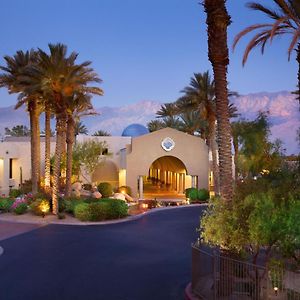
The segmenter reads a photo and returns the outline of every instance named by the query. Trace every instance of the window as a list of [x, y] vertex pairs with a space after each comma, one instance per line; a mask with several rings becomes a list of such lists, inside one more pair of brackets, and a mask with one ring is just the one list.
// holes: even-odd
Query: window
[[11, 157], [9, 160], [9, 179], [12, 179], [13, 177], [13, 160]]

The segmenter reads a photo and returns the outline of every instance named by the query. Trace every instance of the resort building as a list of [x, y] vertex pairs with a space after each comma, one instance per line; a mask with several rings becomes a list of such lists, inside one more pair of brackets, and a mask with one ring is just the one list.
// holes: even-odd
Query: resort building
[[[209, 159], [208, 148], [203, 139], [170, 128], [166, 128], [150, 133], [144, 125], [132, 124], [124, 130], [122, 136], [86, 136], [82, 135], [77, 137], [78, 143], [91, 139], [107, 142], [107, 151], [112, 154], [95, 170], [93, 174], [89, 174], [92, 183], [109, 182], [115, 187], [130, 186], [133, 196], [142, 199], [149, 197], [155, 197], [182, 196], [186, 188], [193, 187], [209, 189]], [[0, 145], [0, 178], [1, 194], [7, 194], [10, 188], [18, 188], [25, 180], [30, 179], [30, 137], [7, 137]], [[43, 163], [44, 141], [41, 137], [41, 154]], [[51, 140], [51, 150], [54, 154], [55, 139]], [[43, 164], [40, 171], [43, 172]]]

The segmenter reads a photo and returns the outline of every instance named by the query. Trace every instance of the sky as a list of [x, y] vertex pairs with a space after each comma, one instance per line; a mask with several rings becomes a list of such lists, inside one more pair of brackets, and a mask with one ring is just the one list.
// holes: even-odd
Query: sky
[[[194, 72], [203, 72], [211, 69], [207, 56], [207, 39], [204, 8], [197, 0], [42, 0], [0, 0], [1, 12], [0, 24], [1, 32], [0, 55], [0, 65], [4, 64], [3, 55], [12, 55], [18, 50], [26, 50], [39, 47], [46, 51], [49, 43], [65, 43], [69, 50], [79, 52], [78, 62], [90, 60], [93, 67], [103, 81], [101, 87], [104, 91], [104, 96], [94, 98], [93, 102], [95, 107], [124, 105], [146, 100], [165, 102], [175, 101], [180, 95], [180, 91], [188, 84]], [[249, 37], [239, 44], [233, 53], [231, 49], [234, 36], [246, 26], [267, 21], [260, 15], [245, 7], [246, 0], [227, 0], [228, 11], [232, 19], [228, 34], [228, 44], [230, 48], [230, 64], [228, 70], [229, 88], [242, 94], [268, 91], [295, 90], [297, 82], [297, 66], [294, 52], [289, 62], [287, 56], [288, 38], [281, 38], [273, 41], [272, 45], [268, 45], [263, 57], [258, 49], [251, 53], [246, 66], [242, 67], [242, 54]], [[6, 89], [0, 89], [0, 107], [15, 105], [17, 95], [8, 95]], [[273, 0], [258, 1], [272, 7]]]

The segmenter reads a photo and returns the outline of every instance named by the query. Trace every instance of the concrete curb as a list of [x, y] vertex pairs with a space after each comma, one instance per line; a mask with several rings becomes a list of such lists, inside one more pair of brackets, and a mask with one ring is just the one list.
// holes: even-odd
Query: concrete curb
[[[16, 219], [22, 216], [11, 216], [11, 218], [4, 218], [0, 213], [0, 221], [14, 223], [33, 224], [50, 225], [48, 224], [61, 225], [66, 225], [73, 226], [71, 225], [82, 226], [107, 225], [116, 224], [134, 221], [139, 219], [147, 215], [163, 211], [177, 209], [181, 209], [194, 207], [207, 206], [207, 204], [197, 204], [182, 206], [176, 206], [164, 207], [152, 209], [141, 214], [120, 219], [108, 221], [96, 222], [84, 222], [78, 221], [74, 218], [71, 222], [65, 219], [59, 220], [54, 216], [48, 216], [48, 221], [46, 216], [45, 218], [41, 218], [34, 216], [31, 218], [40, 218], [36, 220], [18, 220]], [[52, 218], [53, 220], [49, 219]]]
[[203, 298], [200, 298], [197, 296], [193, 294], [192, 289], [191, 283], [190, 283], [186, 286], [184, 296], [185, 296], [185, 300], [200, 300]]

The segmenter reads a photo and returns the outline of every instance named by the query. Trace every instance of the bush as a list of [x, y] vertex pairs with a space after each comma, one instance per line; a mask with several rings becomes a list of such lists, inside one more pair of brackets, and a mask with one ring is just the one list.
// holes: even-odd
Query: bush
[[198, 192], [197, 188], [189, 188], [185, 190], [185, 193], [186, 197], [190, 199], [190, 201], [194, 201], [198, 200]]
[[86, 203], [81, 203], [77, 205], [76, 205], [74, 209], [74, 214], [76, 218], [82, 221], [87, 221], [91, 220], [90, 208], [90, 204]]
[[104, 203], [107, 203], [107, 212], [106, 219], [116, 219], [126, 217], [128, 213], [128, 207], [126, 203], [122, 200], [114, 199], [104, 199], [100, 201], [100, 203], [104, 201]]
[[128, 186], [122, 186], [117, 188], [117, 192], [120, 193], [124, 192], [130, 196], [132, 195], [132, 192], [130, 187]]
[[105, 198], [91, 203], [82, 202], [76, 205], [74, 209], [74, 213], [75, 217], [82, 221], [100, 221], [121, 218], [127, 216], [128, 212], [128, 207], [125, 202], [121, 200]]
[[9, 211], [11, 207], [14, 202], [14, 200], [6, 198], [0, 198], [0, 210], [4, 212], [9, 212]]
[[29, 206], [25, 203], [21, 203], [14, 209], [14, 213], [15, 213], [19, 215], [23, 214], [27, 211], [28, 207]]
[[21, 188], [20, 188], [23, 194], [26, 194], [32, 192], [32, 181], [30, 180], [26, 180], [21, 184]]
[[[33, 202], [32, 202], [30, 206], [31, 210], [35, 215], [42, 216], [48, 212], [50, 211], [50, 205], [49, 200], [45, 199], [38, 199]], [[42, 211], [42, 207], [43, 207], [48, 210], [45, 212]]]
[[209, 193], [207, 189], [199, 189], [198, 192], [198, 200], [205, 201], [206, 201], [210, 198]]
[[83, 200], [82, 199], [74, 198], [67, 198], [63, 199], [65, 209], [63, 210], [68, 213], [74, 214], [74, 210], [77, 205], [83, 203]]
[[22, 191], [19, 189], [11, 189], [9, 193], [9, 197], [12, 198], [16, 198], [22, 195]]
[[102, 197], [102, 198], [106, 198], [111, 196], [113, 192], [113, 190], [111, 184], [107, 182], [104, 182], [100, 183], [97, 187], [99, 192], [101, 193]]

